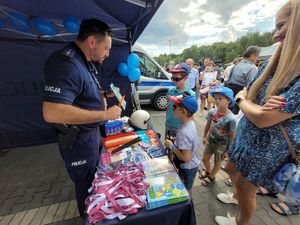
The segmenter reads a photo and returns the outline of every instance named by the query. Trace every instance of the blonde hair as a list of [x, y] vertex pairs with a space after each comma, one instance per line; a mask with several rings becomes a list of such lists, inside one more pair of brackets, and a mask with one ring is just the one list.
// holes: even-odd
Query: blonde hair
[[265, 98], [265, 102], [273, 95], [278, 95], [282, 89], [288, 85], [296, 76], [299, 71], [300, 67], [300, 37], [299, 33], [300, 29], [300, 0], [289, 0], [277, 13], [283, 13], [287, 18], [288, 27], [285, 38], [284, 42], [279, 45], [276, 50], [269, 63], [264, 71], [251, 87], [249, 91], [248, 98], [255, 102], [256, 102], [257, 93], [263, 84], [270, 75], [273, 74], [273, 77], [266, 91]]

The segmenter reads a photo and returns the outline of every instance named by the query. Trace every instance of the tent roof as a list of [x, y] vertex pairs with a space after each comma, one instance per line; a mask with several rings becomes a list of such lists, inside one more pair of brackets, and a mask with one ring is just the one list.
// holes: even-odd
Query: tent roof
[[[131, 39], [133, 45], [149, 22], [163, 1], [164, 0], [81, 0], [25, 0], [2, 0], [0, 4], [0, 18], [5, 24], [4, 28], [0, 29], [0, 37], [26, 38], [30, 38], [30, 35], [25, 35], [18, 32], [11, 31], [5, 20], [9, 20], [9, 14], [10, 10], [15, 11], [31, 18], [40, 17], [52, 21], [59, 27], [63, 27], [62, 22], [63, 19], [68, 16], [74, 16], [80, 20], [88, 18], [97, 18], [107, 23], [113, 29], [114, 41], [118, 41], [125, 42]], [[58, 40], [69, 40], [73, 40], [75, 34], [68, 34], [72, 37], [70, 37], [64, 32], [65, 34], [58, 37]]]
[[277, 42], [278, 43], [274, 43], [273, 45], [265, 47], [261, 47], [260, 55], [258, 56], [263, 57], [272, 56], [274, 53], [279, 43]]

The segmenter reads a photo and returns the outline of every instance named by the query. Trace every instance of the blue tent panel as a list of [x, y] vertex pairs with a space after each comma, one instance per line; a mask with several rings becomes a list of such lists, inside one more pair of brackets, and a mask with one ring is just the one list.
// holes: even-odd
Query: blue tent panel
[[[3, 0], [0, 4], [0, 20], [4, 22], [4, 27], [0, 29], [0, 66], [1, 70], [0, 83], [0, 99], [1, 103], [0, 112], [0, 149], [9, 148], [19, 146], [47, 143], [55, 141], [55, 136], [54, 129], [48, 124], [43, 119], [41, 108], [42, 104], [41, 91], [41, 84], [44, 80], [43, 71], [43, 67], [46, 59], [52, 52], [63, 47], [68, 42], [76, 39], [76, 34], [66, 34], [62, 24], [63, 19], [67, 16], [74, 16], [80, 20], [87, 18], [97, 18], [109, 24], [113, 29], [113, 47], [110, 53], [110, 57], [101, 65], [97, 66], [100, 72], [98, 78], [102, 87], [108, 91], [111, 81], [121, 89], [121, 93], [126, 96], [128, 108], [124, 111], [124, 115], [128, 115], [132, 112], [130, 83], [128, 79], [120, 76], [116, 71], [117, 65], [121, 62], [125, 62], [130, 50], [131, 45], [136, 41], [153, 16], [163, 0], [150, 0], [144, 1], [140, 0], [136, 1], [140, 3], [145, 3], [144, 7], [134, 4], [135, 0], [116, 0], [112, 1], [106, 0], [30, 0], [25, 1], [17, 0]], [[34, 18], [39, 17], [46, 19], [54, 23], [57, 28], [63, 34], [50, 38], [38, 37], [33, 29], [31, 34], [26, 34], [14, 31], [10, 26], [7, 20], [10, 20], [10, 12], [16, 12], [26, 16], [31, 20]], [[109, 104], [115, 104], [117, 100], [111, 100]]]

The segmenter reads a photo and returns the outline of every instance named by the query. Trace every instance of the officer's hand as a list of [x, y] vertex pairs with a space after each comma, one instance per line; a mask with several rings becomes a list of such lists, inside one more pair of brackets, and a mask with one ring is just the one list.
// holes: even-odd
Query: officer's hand
[[106, 119], [108, 120], [112, 120], [117, 119], [120, 117], [122, 110], [121, 108], [115, 105], [109, 108], [105, 111], [106, 115]]
[[[106, 92], [106, 96], [110, 98], [110, 97], [114, 97], [115, 95], [115, 93], [111, 90], [107, 91]], [[115, 88], [118, 90], [119, 92], [119, 88]]]

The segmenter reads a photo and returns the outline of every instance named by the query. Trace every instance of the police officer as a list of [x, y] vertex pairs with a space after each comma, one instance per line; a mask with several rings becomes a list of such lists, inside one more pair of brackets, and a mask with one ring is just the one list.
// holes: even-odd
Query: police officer
[[114, 105], [106, 110], [104, 102], [105, 97], [113, 97], [112, 93], [102, 91], [100, 86], [95, 76], [97, 69], [93, 66], [92, 61], [102, 63], [105, 58], [109, 56], [112, 40], [112, 32], [108, 25], [103, 22], [96, 19], [88, 19], [82, 21], [76, 42], [72, 42], [63, 49], [52, 54], [46, 62], [44, 68], [45, 82], [43, 86], [43, 114], [44, 118], [47, 122], [57, 124], [57, 130], [59, 149], [69, 175], [72, 180], [75, 184], [76, 195], [80, 216], [84, 216], [85, 205], [84, 204], [85, 199], [88, 195], [88, 189], [91, 185], [99, 158], [99, 122], [119, 118], [122, 109]]

